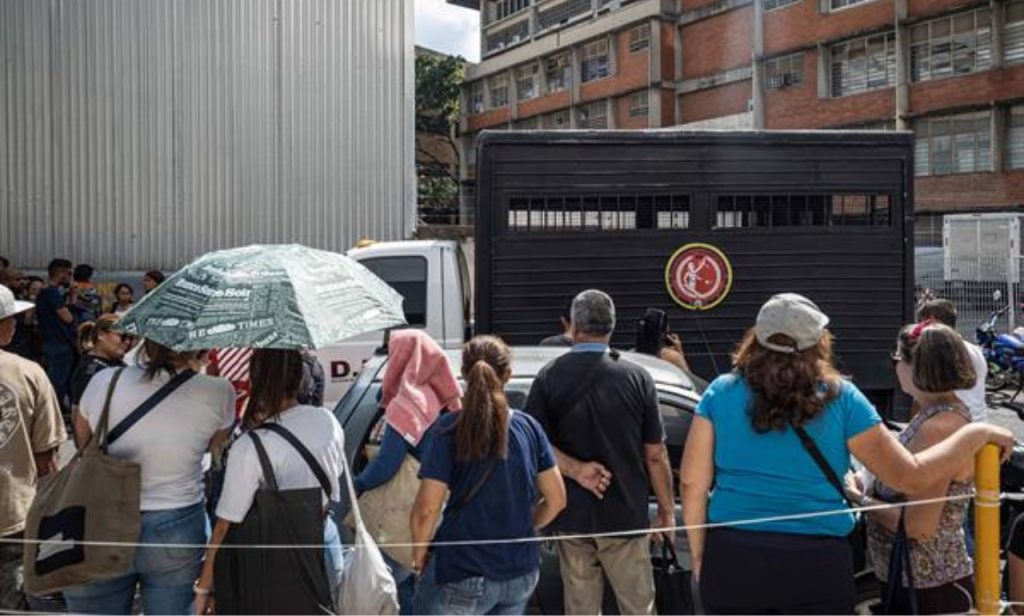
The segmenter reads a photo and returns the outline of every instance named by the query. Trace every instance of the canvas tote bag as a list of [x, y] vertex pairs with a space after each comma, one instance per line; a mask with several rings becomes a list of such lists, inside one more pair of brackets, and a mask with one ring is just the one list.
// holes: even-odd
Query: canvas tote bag
[[[42, 479], [27, 516], [24, 557], [24, 587], [32, 595], [48, 595], [84, 583], [114, 578], [128, 572], [133, 563], [141, 526], [140, 499], [140, 465], [107, 455], [108, 427], [111, 398], [123, 369], [119, 369], [111, 379], [99, 423], [90, 440], [65, 468]], [[100, 542], [130, 545], [83, 545], [82, 542]]]
[[[365, 492], [358, 498], [358, 507], [363, 516], [367, 529], [374, 541], [385, 546], [380, 549], [405, 568], [411, 570], [413, 562], [413, 549], [407, 545], [393, 546], [388, 544], [410, 544], [412, 540], [409, 518], [420, 484], [418, 476], [420, 464], [412, 455], [406, 454], [401, 466], [395, 476], [386, 483], [374, 489]], [[348, 528], [355, 529], [354, 508], [345, 518], [344, 523]]]
[[350, 558], [338, 584], [335, 594], [337, 598], [335, 606], [337, 614], [393, 615], [398, 613], [397, 586], [380, 550], [377, 546], [364, 523], [347, 459], [342, 457], [343, 470], [355, 525], [355, 537]]

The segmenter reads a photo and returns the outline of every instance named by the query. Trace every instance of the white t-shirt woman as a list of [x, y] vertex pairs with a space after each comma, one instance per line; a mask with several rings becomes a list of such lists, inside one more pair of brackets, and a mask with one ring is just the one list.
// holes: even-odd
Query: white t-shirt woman
[[[111, 455], [138, 463], [141, 467], [141, 511], [167, 510], [190, 506], [203, 501], [203, 458], [216, 434], [231, 427], [234, 420], [235, 393], [230, 383], [222, 378], [197, 373], [162, 401], [109, 447], [108, 451]], [[155, 393], [173, 377], [168, 371], [160, 371], [151, 380], [141, 366], [131, 366], [124, 369], [112, 396], [108, 426], [112, 429]], [[109, 368], [96, 374], [87, 386], [80, 403], [80, 413], [87, 420], [90, 430], [95, 431], [100, 419], [110, 382], [117, 369]]]
[[[291, 432], [311, 453], [329, 478], [333, 497], [339, 499], [339, 478], [342, 472], [342, 462], [344, 455], [344, 434], [339, 422], [326, 408], [298, 405], [277, 415], [271, 422], [279, 424]], [[264, 484], [262, 470], [252, 439], [242, 435], [230, 448], [222, 492], [216, 511], [217, 517], [235, 523], [241, 523], [250, 509], [257, 491]], [[279, 489], [283, 490], [311, 488], [319, 488], [320, 484], [313, 472], [295, 448], [279, 435], [268, 430], [259, 430], [258, 434], [268, 454]], [[328, 498], [324, 495], [325, 506]]]
[[[203, 459], [212, 445], [226, 434], [234, 419], [235, 392], [227, 380], [197, 373], [181, 384], [108, 447], [109, 455], [139, 464], [141, 477], [140, 509], [142, 513], [139, 540], [141, 544], [173, 544], [177, 547], [139, 548], [132, 570], [117, 578], [95, 581], [66, 589], [64, 595], [71, 613], [123, 613], [141, 590], [143, 613], [192, 613], [193, 605], [192, 582], [202, 569], [203, 550], [193, 547], [207, 542], [209, 525], [204, 506]], [[146, 341], [140, 357], [147, 364], [120, 368], [108, 368], [96, 374], [85, 389], [74, 419], [77, 441], [87, 443], [99, 425], [110, 385], [118, 370], [123, 370], [114, 388], [110, 404], [108, 429], [113, 429], [163, 387], [176, 374], [196, 363], [197, 352], [178, 353], [151, 341]]]

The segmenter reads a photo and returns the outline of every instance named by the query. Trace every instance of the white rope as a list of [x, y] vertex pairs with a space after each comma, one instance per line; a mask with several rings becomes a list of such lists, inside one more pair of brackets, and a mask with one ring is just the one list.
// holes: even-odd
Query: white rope
[[[413, 543], [377, 543], [378, 548], [438, 547], [539, 543], [549, 541], [563, 541], [604, 538], [616, 538], [692, 530], [746, 526], [787, 521], [802, 520], [839, 515], [968, 500], [974, 497], [972, 493], [896, 503], [883, 503], [868, 506], [757, 518], [733, 521], [596, 533], [551, 535], [514, 538]], [[121, 542], [99, 541], [81, 541], [71, 540], [63, 541], [17, 538], [0, 538], [0, 544], [25, 544], [72, 545], [114, 547], [148, 547], [193, 549], [206, 548], [207, 544]], [[245, 545], [221, 544], [218, 549], [321, 549], [328, 546], [324, 544], [279, 544]], [[353, 544], [347, 544], [343, 547], [361, 547]]]

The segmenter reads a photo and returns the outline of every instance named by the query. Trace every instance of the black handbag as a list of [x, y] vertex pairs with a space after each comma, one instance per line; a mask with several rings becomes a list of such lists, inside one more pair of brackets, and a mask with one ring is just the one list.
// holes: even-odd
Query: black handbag
[[[881, 614], [919, 614], [914, 585], [914, 579], [911, 558], [911, 551], [905, 523], [906, 510], [904, 506], [901, 510], [896, 533], [893, 540], [889, 563], [888, 572]], [[904, 584], [904, 577], [909, 584]]]
[[[321, 488], [279, 490], [270, 460], [256, 430], [247, 432], [255, 447], [265, 483], [257, 492], [252, 506], [241, 524], [232, 524], [224, 540], [225, 549], [221, 549], [214, 564], [217, 612], [221, 614], [319, 614], [332, 612], [332, 599], [325, 566], [322, 491], [331, 497], [331, 487], [326, 474], [306, 448], [285, 429], [275, 424], [266, 424], [260, 428], [275, 431], [297, 449], [317, 477]], [[285, 545], [318, 546], [291, 549], [243, 547], [257, 545]]]
[[652, 567], [655, 586], [655, 601], [658, 614], [695, 614], [694, 597], [691, 572], [683, 569], [678, 560], [677, 555], [670, 536], [665, 535], [661, 544], [661, 555], [652, 557]]

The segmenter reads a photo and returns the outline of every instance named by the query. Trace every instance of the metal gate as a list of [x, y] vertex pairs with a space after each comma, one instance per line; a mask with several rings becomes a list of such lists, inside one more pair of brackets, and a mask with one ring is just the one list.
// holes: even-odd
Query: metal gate
[[[941, 248], [921, 247], [916, 249], [916, 285], [920, 297], [926, 293], [949, 299], [956, 304], [958, 312], [958, 330], [973, 341], [976, 327], [995, 311], [1009, 304], [1010, 310], [996, 322], [998, 331], [1009, 331], [1022, 324], [1021, 301], [1021, 284], [1020, 275], [1022, 267], [1021, 243], [1024, 214], [993, 213], [980, 214], [948, 215], [944, 217], [943, 232], [943, 244]], [[993, 298], [997, 290], [1001, 297], [998, 301]]]

